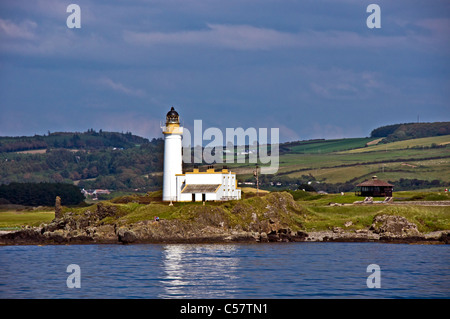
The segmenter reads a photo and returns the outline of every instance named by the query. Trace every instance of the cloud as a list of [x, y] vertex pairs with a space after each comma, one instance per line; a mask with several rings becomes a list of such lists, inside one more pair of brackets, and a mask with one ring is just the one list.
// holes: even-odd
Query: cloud
[[28, 20], [25, 20], [18, 24], [11, 21], [10, 20], [0, 19], [0, 34], [9, 38], [18, 39], [31, 39], [35, 38], [34, 32], [37, 26], [36, 22]]
[[180, 31], [167, 33], [161, 32], [132, 32], [128, 31], [124, 32], [124, 37], [125, 41], [138, 44], [152, 45], [157, 44], [182, 44], [203, 45], [245, 50], [252, 49], [267, 49], [272, 47], [289, 46], [295, 43], [295, 36], [291, 34], [265, 28], [260, 28], [247, 25], [231, 25], [207, 24], [207, 29], [203, 30]]
[[145, 92], [139, 89], [130, 88], [123, 85], [122, 83], [116, 82], [107, 77], [103, 77], [98, 80], [98, 83], [113, 90], [117, 92], [123, 93], [130, 96], [140, 97], [144, 97], [145, 96]]
[[206, 29], [198, 30], [188, 30], [172, 32], [144, 32], [124, 31], [123, 36], [125, 41], [132, 44], [145, 45], [197, 45], [213, 47], [219, 47], [240, 50], [264, 50], [280, 48], [319, 48], [330, 49], [354, 47], [367, 49], [368, 48], [398, 47], [413, 46], [419, 42], [427, 40], [425, 35], [413, 34], [386, 35], [374, 34], [370, 35], [347, 31], [326, 30], [322, 31], [306, 30], [299, 32], [289, 32], [248, 25], [207, 24]]

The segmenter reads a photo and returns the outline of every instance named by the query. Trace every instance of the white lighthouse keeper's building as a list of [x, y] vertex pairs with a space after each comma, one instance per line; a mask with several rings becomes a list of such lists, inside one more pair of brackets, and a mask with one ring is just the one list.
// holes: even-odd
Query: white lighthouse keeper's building
[[201, 172], [197, 169], [194, 168], [192, 172], [188, 172], [176, 175], [177, 187], [177, 201], [209, 201], [232, 200], [237, 200], [241, 198], [241, 189], [237, 187], [237, 183], [236, 174], [226, 169], [216, 171], [212, 168], [208, 168], [206, 172]]
[[182, 139], [183, 129], [179, 123], [179, 116], [172, 106], [166, 117], [166, 125], [162, 127], [164, 138], [163, 201], [208, 201], [231, 200], [237, 200], [241, 198], [241, 189], [237, 187], [237, 183], [236, 174], [225, 168], [216, 172], [212, 167], [208, 168], [206, 172], [200, 172], [199, 169], [194, 168], [192, 172], [182, 172]]

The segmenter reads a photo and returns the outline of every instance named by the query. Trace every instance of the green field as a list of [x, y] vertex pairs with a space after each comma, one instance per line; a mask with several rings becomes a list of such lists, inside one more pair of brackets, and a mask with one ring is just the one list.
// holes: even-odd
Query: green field
[[36, 227], [43, 223], [48, 223], [52, 221], [55, 215], [53, 211], [38, 212], [34, 211], [27, 211], [27, 212], [12, 210], [0, 212], [0, 230], [4, 230], [15, 229], [19, 228], [23, 226], [32, 226]]
[[410, 139], [401, 141], [384, 144], [380, 144], [351, 150], [343, 151], [345, 153], [354, 153], [369, 152], [386, 151], [398, 150], [417, 147], [432, 147], [433, 145], [437, 146], [450, 144], [450, 135], [446, 135], [442, 136], [428, 137], [424, 138]]
[[294, 154], [312, 154], [316, 153], [318, 154], [325, 153], [362, 148], [368, 143], [376, 139], [377, 138], [348, 138], [344, 139], [321, 140], [313, 141], [306, 141], [290, 143], [293, 145], [289, 147], [289, 153]]
[[[434, 231], [450, 229], [450, 212], [448, 207], [432, 206], [366, 206], [362, 207], [356, 206], [341, 206], [337, 207], [317, 206], [307, 206], [309, 212], [306, 216], [304, 226], [306, 231], [328, 230], [334, 227], [340, 227], [349, 230], [354, 230], [368, 228], [372, 223], [374, 216], [384, 214], [402, 216], [414, 223], [418, 226], [418, 230], [425, 233]], [[351, 226], [345, 228], [345, 223], [351, 221]]]
[[[376, 174], [380, 179], [394, 181], [402, 179], [417, 179], [430, 181], [437, 180], [450, 183], [450, 148], [446, 145], [450, 144], [450, 135], [442, 136], [407, 140], [385, 144], [381, 144], [365, 147], [366, 143], [376, 139], [350, 139], [315, 141], [316, 142], [290, 146], [290, 151], [280, 152], [278, 174], [294, 178], [298, 178], [304, 175], [310, 175], [319, 181], [330, 183], [343, 183], [351, 180], [362, 181], [367, 179]], [[230, 165], [244, 178], [250, 178], [253, 170], [246, 164]]]

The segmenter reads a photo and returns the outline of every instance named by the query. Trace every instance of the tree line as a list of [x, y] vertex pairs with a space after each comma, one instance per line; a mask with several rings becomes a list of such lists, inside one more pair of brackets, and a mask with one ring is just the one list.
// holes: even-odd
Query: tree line
[[398, 124], [383, 126], [373, 130], [371, 133], [371, 137], [377, 138], [378, 137], [384, 137], [383, 143], [391, 142], [408, 139], [417, 138], [446, 135], [450, 135], [450, 122], [435, 122], [433, 123], [410, 123]]
[[56, 196], [60, 196], [62, 205], [78, 205], [84, 201], [84, 196], [78, 187], [74, 185], [62, 183], [12, 183], [8, 185], [0, 185], [0, 202], [3, 204], [14, 204], [30, 206], [53, 206], [55, 203]]
[[121, 148], [133, 148], [136, 144], [141, 145], [149, 142], [148, 139], [134, 135], [130, 132], [123, 133], [113, 132], [107, 132], [100, 129], [98, 132], [93, 129], [89, 129], [85, 132], [50, 132], [46, 135], [42, 135], [13, 137], [0, 137], [0, 152], [13, 152], [29, 150], [52, 148], [79, 149], [98, 149], [110, 147]]
[[[313, 175], [303, 175], [300, 177], [291, 177], [280, 175], [261, 175], [259, 178], [259, 188], [272, 191], [283, 190], [304, 190], [308, 192], [316, 192], [323, 191], [329, 193], [351, 192], [357, 190], [356, 185], [361, 182], [360, 177], [356, 177], [348, 181], [339, 183], [318, 182]], [[445, 182], [441, 182], [440, 180], [427, 180], [402, 178], [397, 181], [387, 181], [394, 185], [394, 190], [399, 191], [432, 188], [438, 187], [447, 188], [450, 186]], [[245, 180], [247, 182], [255, 182], [255, 178], [250, 177]]]
[[147, 190], [156, 189], [161, 186], [161, 176], [151, 173], [162, 171], [163, 151], [163, 139], [155, 139], [139, 146], [127, 149], [108, 149], [71, 151], [66, 149], [52, 149], [43, 154], [32, 154], [0, 153], [0, 184], [8, 184], [14, 182], [27, 182], [76, 183], [83, 188], [104, 188], [120, 190], [143, 188]]

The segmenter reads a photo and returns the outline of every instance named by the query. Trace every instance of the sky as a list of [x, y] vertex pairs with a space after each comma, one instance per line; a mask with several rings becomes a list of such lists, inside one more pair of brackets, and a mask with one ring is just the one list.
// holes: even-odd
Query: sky
[[[216, 127], [225, 132], [225, 128], [279, 128], [281, 142], [320, 138], [366, 137], [378, 126], [398, 123], [450, 121], [450, 1], [312, 0], [119, 0], [115, 1], [97, 0], [1, 0], [0, 5], [0, 136], [47, 134], [46, 132], [99, 130], [128, 132], [151, 139], [162, 137], [160, 125], [172, 105], [179, 112], [184, 126], [193, 131], [194, 120], [202, 120], [203, 128]], [[366, 21], [371, 13], [365, 11], [371, 2], [380, 5], [381, 28], [368, 28]], [[79, 5], [81, 28], [68, 28], [66, 21], [70, 14], [66, 8], [72, 3]]]

